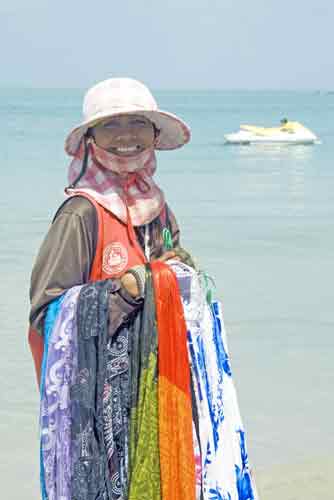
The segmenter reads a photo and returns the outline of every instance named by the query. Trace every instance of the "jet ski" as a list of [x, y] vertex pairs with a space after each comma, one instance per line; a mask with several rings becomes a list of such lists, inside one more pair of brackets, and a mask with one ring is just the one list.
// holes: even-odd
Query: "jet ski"
[[279, 127], [273, 127], [269, 128], [250, 125], [241, 125], [239, 132], [224, 135], [225, 143], [228, 144], [253, 144], [258, 143], [262, 144], [266, 143], [281, 144], [313, 144], [319, 142], [319, 141], [316, 135], [300, 123], [295, 121], [290, 121], [286, 118], [281, 120]]

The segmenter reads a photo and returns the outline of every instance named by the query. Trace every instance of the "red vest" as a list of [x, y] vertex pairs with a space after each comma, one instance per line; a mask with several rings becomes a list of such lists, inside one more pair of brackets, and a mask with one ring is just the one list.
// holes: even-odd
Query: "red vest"
[[92, 198], [92, 197], [85, 195], [95, 207], [98, 219], [98, 233], [97, 246], [90, 274], [90, 281], [94, 281], [120, 277], [130, 268], [134, 266], [146, 263], [147, 261], [143, 252], [137, 240], [133, 227], [131, 223], [125, 224], [117, 219], [117, 217], [100, 205]]
[[[79, 194], [89, 200], [94, 206], [96, 210], [98, 221], [98, 233], [97, 244], [89, 278], [91, 282], [113, 278], [119, 278], [130, 268], [147, 262], [144, 254], [137, 240], [133, 227], [131, 223], [125, 224], [96, 202], [93, 198], [86, 194]], [[30, 347], [34, 361], [37, 378], [39, 385], [44, 347], [44, 339], [32, 328], [30, 328], [28, 338]]]

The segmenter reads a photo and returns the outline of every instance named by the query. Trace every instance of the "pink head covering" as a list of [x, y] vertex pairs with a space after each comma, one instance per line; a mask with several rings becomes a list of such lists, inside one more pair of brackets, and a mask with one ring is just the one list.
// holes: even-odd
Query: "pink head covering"
[[[66, 194], [71, 196], [82, 193], [86, 193], [93, 197], [96, 201], [125, 223], [130, 223], [136, 227], [150, 222], [159, 215], [165, 204], [164, 194], [154, 181], [152, 177], [156, 169], [156, 160], [154, 146], [132, 157], [121, 157], [111, 153], [97, 146], [92, 139], [87, 139], [87, 168], [85, 173], [74, 188], [66, 188]], [[69, 166], [68, 179], [71, 184], [76, 180], [82, 170], [85, 152], [82, 143]], [[130, 215], [131, 221], [127, 220]]]
[[83, 107], [83, 119], [82, 123], [78, 125], [68, 134], [65, 144], [65, 149], [69, 155], [74, 156], [87, 130], [103, 120], [109, 119], [116, 115], [125, 114], [139, 114], [144, 116], [152, 122], [160, 132], [155, 145], [155, 149], [166, 150], [175, 149], [180, 147], [187, 143], [190, 139], [190, 130], [187, 124], [177, 116], [173, 114], [159, 109], [156, 101], [147, 87], [142, 83], [136, 80], [129, 78], [111, 78], [98, 83], [88, 90], [84, 98]]

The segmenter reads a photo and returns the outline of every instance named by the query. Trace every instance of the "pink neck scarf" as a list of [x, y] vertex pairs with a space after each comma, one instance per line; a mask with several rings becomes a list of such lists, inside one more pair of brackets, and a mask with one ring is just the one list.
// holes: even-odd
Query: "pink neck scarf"
[[[153, 179], [153, 175], [156, 170], [156, 160], [154, 148], [148, 149], [133, 157], [120, 157], [104, 150], [96, 145], [93, 141], [88, 140], [88, 162], [86, 172], [75, 187], [66, 189], [66, 194], [70, 196], [85, 193], [91, 196], [101, 205], [125, 223], [131, 222], [135, 227], [149, 223], [161, 213], [165, 203], [164, 195]], [[80, 173], [82, 168], [84, 151], [82, 144], [69, 167], [68, 174], [69, 183], [73, 183]], [[131, 221], [127, 220], [130, 216]]]

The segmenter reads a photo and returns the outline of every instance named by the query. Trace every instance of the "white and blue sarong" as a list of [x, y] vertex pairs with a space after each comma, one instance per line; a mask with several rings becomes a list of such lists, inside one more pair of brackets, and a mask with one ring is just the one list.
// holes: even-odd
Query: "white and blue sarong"
[[208, 305], [206, 298], [206, 292], [198, 273], [191, 268], [179, 262], [174, 262], [172, 266], [177, 275], [183, 304], [188, 336], [188, 349], [198, 416], [198, 429], [201, 458], [201, 487], [203, 500], [258, 500], [255, 483], [251, 475], [249, 466], [245, 440], [245, 433], [241, 418], [230, 363], [220, 302], [215, 301]]

